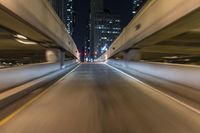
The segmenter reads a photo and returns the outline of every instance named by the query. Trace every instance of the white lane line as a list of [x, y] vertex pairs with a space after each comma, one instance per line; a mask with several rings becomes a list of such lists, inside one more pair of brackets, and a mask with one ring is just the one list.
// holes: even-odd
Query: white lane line
[[129, 75], [126, 73], [108, 64], [105, 64], [108, 66], [117, 71], [130, 78], [134, 80], [147, 87], [163, 95], [176, 102], [189, 109], [195, 112], [196, 113], [200, 114], [200, 111], [197, 109], [179, 100], [161, 91], [160, 91], [155, 88], [154, 88], [151, 86], [145, 83], [130, 75]]
[[54, 83], [52, 84], [54, 85], [49, 86], [52, 88], [58, 84], [62, 81], [72, 73], [82, 65], [80, 63], [79, 65], [72, 69], [71, 71], [67, 72], [67, 74], [66, 74], [61, 78]]

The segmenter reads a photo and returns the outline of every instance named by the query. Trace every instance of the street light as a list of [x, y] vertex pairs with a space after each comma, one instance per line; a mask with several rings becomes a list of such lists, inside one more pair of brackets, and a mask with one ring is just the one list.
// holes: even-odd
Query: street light
[[13, 36], [17, 38], [19, 39], [22, 39], [27, 40], [28, 38], [22, 35], [18, 34]]
[[27, 44], [34, 45], [39, 44], [37, 42], [26, 40], [15, 39], [16, 41], [23, 44]]

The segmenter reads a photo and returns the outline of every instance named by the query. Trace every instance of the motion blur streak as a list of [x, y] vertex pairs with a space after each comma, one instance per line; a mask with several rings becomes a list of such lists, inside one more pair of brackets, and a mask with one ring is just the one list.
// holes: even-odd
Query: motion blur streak
[[200, 115], [174, 101], [131, 78], [127, 77], [104, 64], [83, 64], [77, 69], [57, 84], [52, 86], [47, 93], [46, 93], [39, 99], [25, 109], [4, 125], [0, 127], [0, 132], [5, 133], [200, 133]]

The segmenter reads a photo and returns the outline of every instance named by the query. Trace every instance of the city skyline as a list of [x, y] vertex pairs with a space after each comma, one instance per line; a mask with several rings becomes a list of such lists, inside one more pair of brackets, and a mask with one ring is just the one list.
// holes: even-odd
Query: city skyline
[[[120, 16], [115, 14], [113, 14], [107, 9], [105, 8], [104, 4], [104, 0], [91, 0], [90, 3], [90, 8], [89, 27], [89, 31], [90, 29], [89, 36], [90, 41], [89, 39], [90, 46], [86, 49], [90, 49], [89, 57], [85, 59], [91, 58], [89, 59], [95, 59], [97, 58], [107, 50], [110, 45], [119, 34], [121, 30], [121, 26], [120, 21], [121, 23]], [[114, 29], [119, 29], [119, 31], [117, 30]]]
[[[78, 17], [76, 17], [76, 24], [74, 34], [74, 40], [76, 43], [80, 52], [84, 52], [82, 50], [84, 46], [86, 40], [87, 40], [85, 36], [87, 33], [87, 28], [86, 28], [88, 21], [90, 2], [89, 0], [84, 0], [81, 4], [77, 1], [79, 0], [75, 0], [75, 8], [76, 16], [80, 16]], [[105, 9], [109, 9], [112, 14], [118, 14], [121, 18], [121, 26], [122, 28], [128, 24], [132, 18], [132, 12], [131, 1], [129, 0], [124, 0], [123, 4], [122, 2], [121, 4], [120, 1], [109, 0], [111, 1], [105, 1], [104, 3]], [[115, 3], [113, 6], [113, 2]]]
[[[115, 3], [115, 6], [112, 5], [112, 2], [108, 1], [98, 0], [85, 0], [85, 2], [83, 2], [84, 6], [80, 5], [77, 0], [62, 0], [58, 1], [54, 0], [48, 0], [51, 1], [49, 2], [54, 4], [54, 8], [58, 14], [58, 15], [63, 21], [66, 26], [67, 30], [73, 38], [81, 54], [84, 55], [89, 52], [94, 55], [98, 56], [103, 53], [102, 51], [106, 50], [115, 39], [120, 33], [124, 26], [126, 26], [135, 15], [133, 12], [138, 12], [140, 6], [142, 6], [146, 0], [125, 0], [124, 2], [124, 6], [121, 6], [122, 4], [119, 5], [123, 8], [118, 11], [119, 4]], [[90, 22], [89, 11], [91, 14], [92, 8], [90, 9], [91, 4], [95, 1], [98, 6], [92, 6], [95, 11], [97, 12], [101, 12], [101, 15], [102, 19], [107, 17], [102, 17], [102, 13], [104, 14], [105, 8], [107, 12], [106, 15], [111, 17], [112, 19], [112, 15], [119, 19], [120, 22], [116, 28], [114, 27], [112, 28], [120, 31], [111, 31], [112, 29], [111, 27], [109, 31], [101, 31], [98, 29], [96, 29], [100, 32], [109, 33], [109, 34], [114, 33], [114, 37], [109, 36], [109, 37], [104, 34], [101, 38], [100, 34], [95, 33], [91, 34], [91, 32], [93, 32], [96, 30], [90, 31], [92, 23], [90, 25], [89, 22]], [[123, 15], [121, 13], [128, 14], [127, 16]], [[75, 18], [75, 14], [80, 17]], [[76, 19], [76, 25], [74, 28], [75, 22]], [[104, 41], [101, 39], [107, 40], [109, 41]], [[86, 7], [83, 10], [82, 7]], [[102, 46], [104, 50], [99, 50], [102, 49]], [[99, 43], [104, 43], [104, 45]], [[61, 3], [63, 4], [58, 4]]]

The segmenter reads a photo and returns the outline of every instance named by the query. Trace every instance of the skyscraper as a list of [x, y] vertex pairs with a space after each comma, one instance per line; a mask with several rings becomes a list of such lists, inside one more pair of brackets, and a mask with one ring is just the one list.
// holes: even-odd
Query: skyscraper
[[102, 0], [91, 0], [90, 6], [90, 14], [89, 27], [90, 33], [89, 31], [90, 36], [90, 40], [89, 38], [90, 44], [90, 58], [94, 59], [97, 58], [105, 52], [111, 44], [117, 37], [120, 34], [121, 30], [121, 23], [119, 15], [115, 15], [111, 14], [109, 10], [105, 10], [104, 7], [104, 1]]
[[108, 11], [103, 11], [105, 12], [96, 14], [95, 27], [95, 41], [94, 54], [95, 52], [94, 58], [96, 58], [100, 56], [107, 51], [110, 46], [114, 40], [118, 37], [121, 32], [121, 21], [119, 15], [114, 15], [112, 14]]
[[148, 0], [131, 0], [132, 8], [132, 12], [134, 17], [142, 7], [147, 1]]
[[49, 0], [50, 3], [61, 20], [62, 20], [66, 27], [69, 34], [72, 35], [73, 35], [73, 31], [75, 20], [73, 5], [73, 0]]
[[72, 36], [74, 31], [73, 28], [74, 28], [75, 18], [74, 14], [73, 1], [71, 0], [64, 0], [64, 22], [70, 35]]

